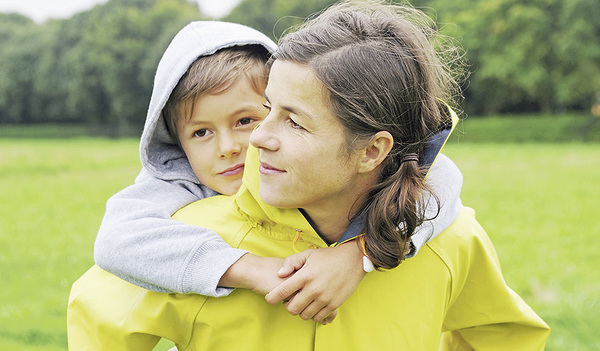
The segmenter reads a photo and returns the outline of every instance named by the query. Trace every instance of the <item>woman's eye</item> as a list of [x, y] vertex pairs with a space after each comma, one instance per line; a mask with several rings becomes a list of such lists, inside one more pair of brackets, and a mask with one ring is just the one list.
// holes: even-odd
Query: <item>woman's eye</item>
[[293, 120], [294, 119], [289, 118], [289, 122], [292, 128], [295, 129], [304, 129], [304, 128]]
[[203, 137], [207, 135], [208, 134], [208, 130], [206, 129], [202, 129], [195, 131], [193, 134], [194, 137]]

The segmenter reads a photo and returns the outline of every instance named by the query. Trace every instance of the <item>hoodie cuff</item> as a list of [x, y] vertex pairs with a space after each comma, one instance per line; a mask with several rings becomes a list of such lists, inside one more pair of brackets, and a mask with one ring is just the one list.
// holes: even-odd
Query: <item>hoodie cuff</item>
[[185, 294], [197, 294], [214, 297], [220, 297], [229, 295], [233, 290], [233, 288], [218, 287], [218, 283], [227, 270], [248, 251], [239, 249], [233, 248], [224, 242], [215, 242], [203, 243], [186, 262], [186, 265], [183, 270], [183, 275], [181, 280], [181, 290]]
[[409, 253], [405, 255], [405, 257], [406, 259], [411, 258], [413, 258], [416, 254], [418, 250], [417, 249], [413, 241], [411, 239], [410, 245], [410, 249]]

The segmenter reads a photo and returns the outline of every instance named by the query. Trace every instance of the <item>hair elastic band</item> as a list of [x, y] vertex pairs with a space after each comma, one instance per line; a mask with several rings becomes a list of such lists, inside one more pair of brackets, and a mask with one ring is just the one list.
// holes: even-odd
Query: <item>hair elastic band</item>
[[405, 154], [404, 154], [401, 160], [401, 163], [412, 161], [418, 162], [419, 160], [418, 154], [416, 153], [407, 153]]

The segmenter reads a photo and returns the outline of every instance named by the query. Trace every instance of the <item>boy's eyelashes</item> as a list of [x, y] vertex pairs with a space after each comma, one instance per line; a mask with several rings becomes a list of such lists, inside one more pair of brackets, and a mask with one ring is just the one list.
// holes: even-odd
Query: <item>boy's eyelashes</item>
[[200, 129], [196, 131], [193, 134], [194, 137], [204, 137], [210, 132], [206, 129]]
[[264, 107], [268, 110], [271, 111], [271, 107], [268, 103], [264, 103], [263, 106]]
[[[252, 124], [259, 121], [260, 119], [261, 118], [249, 117], [246, 117], [239, 119], [236, 124], [236, 126], [244, 126]], [[193, 132], [193, 137], [205, 137], [213, 133], [210, 129], [202, 128], [204, 129], [200, 129]]]
[[239, 125], [245, 125], [249, 124], [253, 122], [253, 119], [248, 117], [244, 118], [241, 118], [238, 122]]

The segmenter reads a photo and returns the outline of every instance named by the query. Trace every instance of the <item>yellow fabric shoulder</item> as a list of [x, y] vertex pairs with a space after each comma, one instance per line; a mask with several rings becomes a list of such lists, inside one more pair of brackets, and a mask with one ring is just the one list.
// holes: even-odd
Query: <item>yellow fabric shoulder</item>
[[[144, 290], [94, 267], [74, 285], [69, 304], [69, 342], [71, 349], [96, 349], [147, 350], [162, 337], [173, 340], [181, 350], [420, 350], [542, 350], [549, 332], [547, 325], [504, 282], [496, 254], [488, 236], [477, 222], [473, 209], [464, 207], [456, 221], [435, 239], [422, 248], [418, 255], [393, 270], [369, 273], [352, 296], [342, 306], [335, 321], [325, 326], [290, 315], [281, 305], [268, 305], [263, 296], [244, 289], [236, 289], [229, 297], [213, 298], [194, 295], [161, 294]], [[191, 224], [200, 225], [220, 233], [228, 244], [265, 256], [287, 256], [294, 253], [294, 237], [300, 232], [299, 248], [327, 246], [298, 210], [273, 208], [261, 202], [256, 195], [258, 172], [249, 171], [243, 180], [245, 184], [235, 197], [215, 197], [198, 201], [178, 211], [173, 218]], [[256, 163], [256, 150], [250, 150], [248, 163]]]

